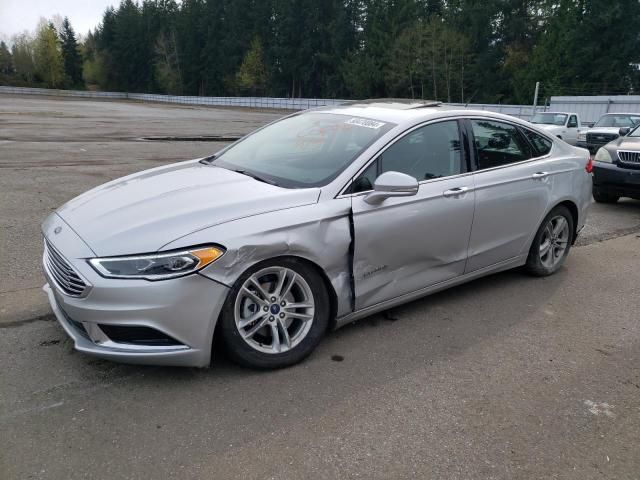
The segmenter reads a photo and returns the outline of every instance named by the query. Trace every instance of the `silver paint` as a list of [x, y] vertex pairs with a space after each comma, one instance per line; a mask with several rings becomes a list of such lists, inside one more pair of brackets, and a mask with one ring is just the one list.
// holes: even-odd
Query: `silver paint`
[[[541, 221], [556, 204], [570, 201], [578, 210], [577, 231], [584, 225], [591, 194], [591, 179], [584, 169], [589, 153], [555, 139], [550, 156], [504, 167], [420, 182], [416, 194], [367, 202], [365, 194], [344, 194], [345, 189], [379, 152], [409, 129], [434, 120], [471, 117], [496, 119], [536, 129], [526, 122], [498, 114], [433, 107], [404, 110], [373, 104], [319, 109], [326, 112], [398, 124], [368, 148], [332, 182], [322, 188], [286, 189], [260, 182], [237, 173], [191, 161], [145, 171], [100, 186], [68, 202], [43, 222], [43, 234], [93, 286], [86, 298], [70, 298], [60, 294], [53, 284], [44, 287], [56, 316], [74, 341], [77, 349], [97, 356], [129, 362], [197, 366], [208, 365], [216, 322], [230, 288], [247, 269], [264, 260], [290, 255], [310, 262], [324, 278], [334, 302], [335, 326], [481, 276], [522, 265]], [[150, 253], [212, 243], [223, 246], [227, 253], [199, 273], [164, 281], [101, 278], [86, 262], [91, 257]], [[182, 343], [179, 348], [142, 351], [124, 347], [101, 336], [97, 323], [148, 326], [168, 334]], [[67, 318], [83, 323], [92, 341], [79, 334]]]

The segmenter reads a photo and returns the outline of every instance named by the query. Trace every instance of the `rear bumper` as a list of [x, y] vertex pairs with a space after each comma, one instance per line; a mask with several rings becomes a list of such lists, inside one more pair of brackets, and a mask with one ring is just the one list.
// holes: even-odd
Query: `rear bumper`
[[640, 198], [640, 169], [622, 168], [616, 164], [605, 163], [601, 162], [594, 162], [593, 177], [593, 188], [613, 195], [636, 198]]

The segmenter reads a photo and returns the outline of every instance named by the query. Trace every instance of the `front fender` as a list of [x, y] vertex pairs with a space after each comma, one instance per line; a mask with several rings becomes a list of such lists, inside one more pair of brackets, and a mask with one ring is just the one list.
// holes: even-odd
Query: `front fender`
[[308, 260], [322, 269], [332, 285], [337, 297], [337, 315], [341, 316], [350, 313], [352, 296], [350, 279], [351, 271], [349, 251], [351, 240], [349, 216], [351, 207], [350, 198], [331, 200], [314, 204], [277, 211], [237, 220], [214, 226], [191, 234], [166, 245], [162, 250], [172, 250], [199, 244], [214, 243], [224, 246], [226, 251], [222, 257], [201, 272], [201, 274], [215, 281], [231, 287], [246, 270], [259, 262], [280, 256], [295, 256]]

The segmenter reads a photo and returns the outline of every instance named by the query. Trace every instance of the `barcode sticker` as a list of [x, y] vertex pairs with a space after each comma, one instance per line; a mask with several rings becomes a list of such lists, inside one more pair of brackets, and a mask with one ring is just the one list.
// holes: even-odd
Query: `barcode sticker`
[[362, 118], [356, 118], [354, 117], [345, 122], [346, 124], [353, 125], [374, 129], [378, 129], [385, 125], [385, 123], [373, 120]]

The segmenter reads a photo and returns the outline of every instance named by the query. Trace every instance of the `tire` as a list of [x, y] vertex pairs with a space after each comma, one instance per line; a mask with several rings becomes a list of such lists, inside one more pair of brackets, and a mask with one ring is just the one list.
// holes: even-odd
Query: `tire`
[[554, 208], [545, 218], [541, 224], [533, 240], [525, 266], [525, 270], [531, 275], [541, 277], [551, 275], [561, 268], [565, 261], [571, 247], [574, 233], [574, 221], [570, 211], [564, 206], [561, 205]]
[[599, 203], [605, 203], [612, 204], [617, 203], [620, 197], [615, 195], [604, 192], [598, 188], [594, 188], [592, 193], [595, 201]]
[[[311, 354], [323, 337], [329, 323], [330, 309], [329, 297], [323, 280], [313, 267], [300, 260], [289, 258], [278, 258], [263, 262], [249, 269], [236, 281], [226, 300], [220, 317], [222, 338], [230, 358], [242, 366], [259, 369], [274, 369], [287, 367], [296, 364]], [[294, 304], [301, 307], [290, 307]], [[285, 295], [280, 296], [278, 290]]]

